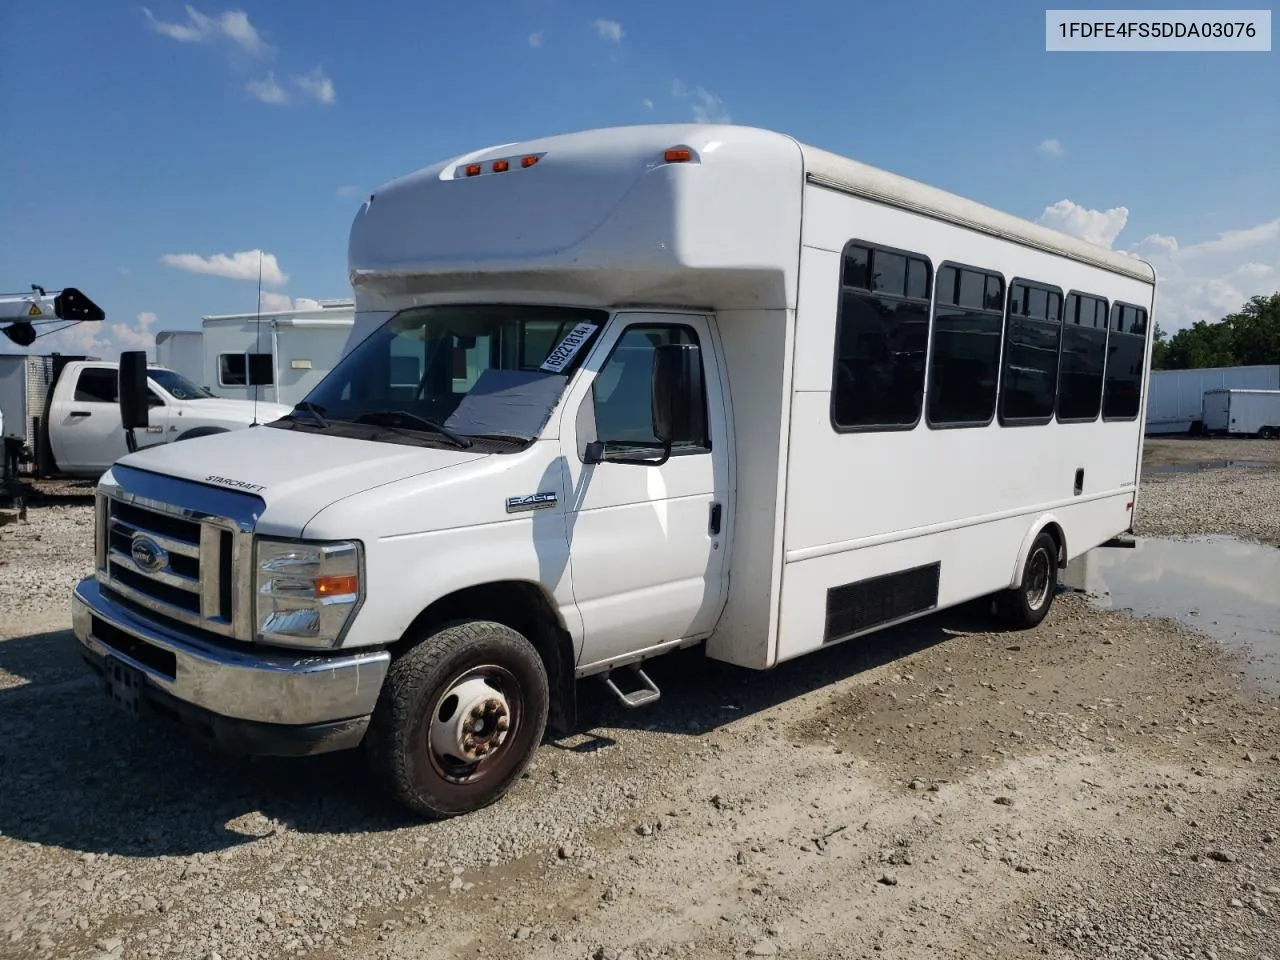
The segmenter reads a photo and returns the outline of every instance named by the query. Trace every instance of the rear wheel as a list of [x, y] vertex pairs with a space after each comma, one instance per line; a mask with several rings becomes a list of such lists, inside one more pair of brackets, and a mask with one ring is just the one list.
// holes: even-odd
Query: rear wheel
[[1034, 540], [1025, 562], [1019, 585], [996, 595], [996, 614], [1000, 620], [1016, 628], [1026, 629], [1035, 627], [1046, 617], [1052, 604], [1057, 585], [1058, 567], [1058, 549], [1056, 541], [1048, 531], [1042, 531]]
[[1270, 426], [1265, 426], [1260, 429], [1259, 434], [1260, 438], [1268, 440], [1277, 438], [1280, 434], [1280, 429]]
[[486, 621], [469, 621], [440, 627], [394, 661], [384, 682], [365, 742], [373, 773], [395, 800], [417, 813], [431, 817], [449, 817], [479, 809], [499, 799], [526, 768], [541, 741], [548, 713], [549, 691], [546, 670], [538, 652], [526, 638], [505, 625]]

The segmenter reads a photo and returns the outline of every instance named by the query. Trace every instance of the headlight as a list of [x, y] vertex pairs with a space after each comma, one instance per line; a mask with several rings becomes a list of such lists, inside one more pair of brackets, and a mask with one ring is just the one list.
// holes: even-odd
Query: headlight
[[363, 596], [361, 585], [363, 566], [362, 545], [355, 541], [317, 542], [259, 539], [255, 543], [255, 634], [258, 641], [286, 646], [320, 647], [325, 648], [338, 645]]

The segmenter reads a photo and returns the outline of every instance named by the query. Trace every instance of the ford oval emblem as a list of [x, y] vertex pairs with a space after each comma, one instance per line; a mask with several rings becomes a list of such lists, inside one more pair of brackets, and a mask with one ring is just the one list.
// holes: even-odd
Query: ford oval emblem
[[140, 570], [150, 573], [158, 572], [167, 564], [168, 556], [166, 551], [150, 538], [142, 534], [135, 534], [131, 542], [130, 552], [134, 563]]

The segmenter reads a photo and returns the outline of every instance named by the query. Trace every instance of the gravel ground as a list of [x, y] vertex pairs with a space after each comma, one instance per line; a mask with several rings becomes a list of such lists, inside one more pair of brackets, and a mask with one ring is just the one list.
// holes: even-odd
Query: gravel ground
[[[1147, 439], [1144, 460], [1147, 470], [1138, 499], [1135, 528], [1141, 536], [1188, 536], [1206, 533], [1220, 533], [1280, 546], [1280, 508], [1276, 505], [1280, 466], [1280, 441], [1184, 438], [1170, 439]], [[1218, 465], [1226, 462], [1245, 465], [1196, 470], [1198, 464]], [[1189, 471], [1184, 473], [1161, 473], [1172, 468]]]
[[[33, 507], [28, 523], [0, 527], [0, 957], [25, 958], [438, 958], [463, 956], [601, 958], [782, 956], [1280, 958], [1280, 708], [1215, 644], [1176, 623], [1092, 611], [1080, 595], [1061, 594], [1048, 621], [1032, 633], [993, 632], [982, 610], [972, 605], [758, 674], [708, 662], [692, 651], [654, 665], [664, 698], [648, 710], [625, 712], [591, 683], [583, 686], [583, 735], [544, 746], [528, 775], [503, 802], [469, 817], [431, 825], [406, 818], [374, 795], [354, 754], [288, 762], [235, 759], [212, 753], [169, 730], [130, 723], [105, 703], [77, 660], [66, 625], [66, 588], [92, 565], [88, 506]], [[1155, 476], [1139, 497], [1140, 530], [1274, 537], [1280, 517], [1280, 470], [1257, 468]], [[1149, 441], [1147, 464], [1221, 459], [1226, 441]], [[1247, 479], [1264, 486], [1223, 514], [1203, 492]]]

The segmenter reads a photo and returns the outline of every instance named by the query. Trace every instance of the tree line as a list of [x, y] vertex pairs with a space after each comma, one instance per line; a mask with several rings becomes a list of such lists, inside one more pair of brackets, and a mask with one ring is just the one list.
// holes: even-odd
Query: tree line
[[1267, 296], [1255, 295], [1237, 312], [1228, 315], [1219, 322], [1199, 321], [1169, 337], [1157, 324], [1154, 337], [1152, 369], [1181, 369], [1280, 364], [1280, 291]]

